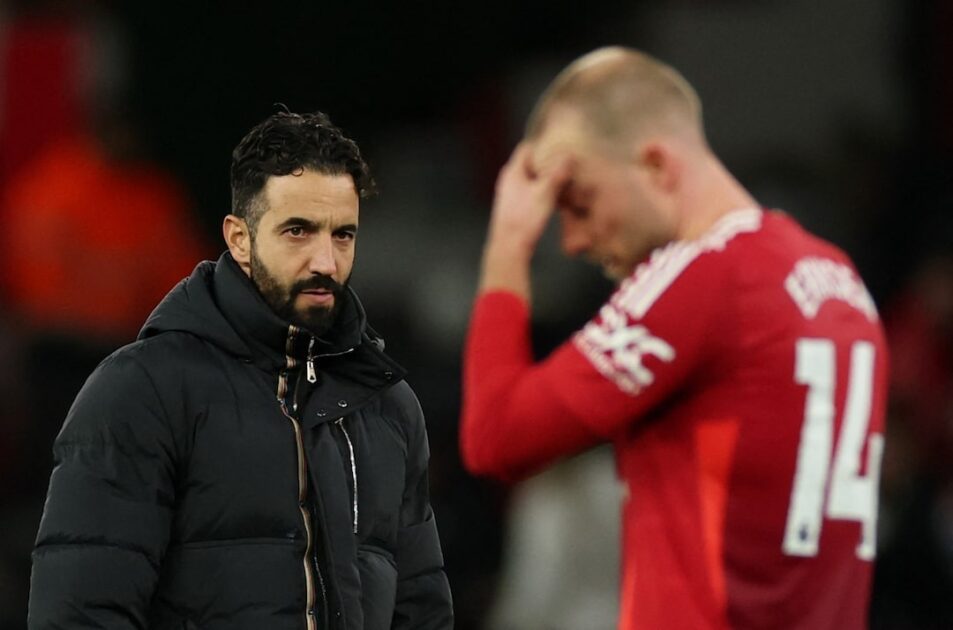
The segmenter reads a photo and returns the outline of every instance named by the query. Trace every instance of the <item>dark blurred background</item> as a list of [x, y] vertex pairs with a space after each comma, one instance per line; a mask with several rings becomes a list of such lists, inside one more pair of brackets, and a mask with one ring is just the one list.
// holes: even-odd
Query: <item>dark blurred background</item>
[[[459, 393], [459, 359], [496, 172], [505, 160], [538, 93], [562, 66], [591, 48], [616, 43], [644, 49], [679, 68], [702, 95], [710, 141], [729, 167], [764, 205], [784, 209], [853, 255], [888, 324], [893, 356], [893, 388], [882, 487], [879, 551], [871, 619], [873, 628], [953, 628], [953, 212], [953, 3], [946, 0], [593, 0], [583, 3], [489, 0], [477, 3], [371, 2], [7, 2], [0, 5], [0, 630], [24, 628], [31, 550], [51, 465], [50, 446], [73, 397], [98, 360], [133, 338], [156, 301], [200, 259], [216, 257], [223, 248], [219, 225], [229, 209], [228, 169], [231, 150], [246, 130], [284, 104], [294, 111], [321, 109], [359, 141], [378, 179], [380, 196], [364, 204], [354, 284], [393, 356], [406, 365], [428, 418], [433, 453], [430, 482], [461, 629], [611, 629], [615, 611], [617, 491], [605, 451], [571, 461], [514, 489], [474, 480], [461, 470], [456, 445]], [[550, 233], [539, 255], [534, 317], [538, 351], [543, 354], [589, 317], [611, 290], [595, 270], [562, 258]]]

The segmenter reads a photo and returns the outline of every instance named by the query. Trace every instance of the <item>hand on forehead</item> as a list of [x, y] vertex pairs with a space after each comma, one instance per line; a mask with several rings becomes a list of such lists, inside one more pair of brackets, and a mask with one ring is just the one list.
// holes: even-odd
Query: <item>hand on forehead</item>
[[527, 173], [531, 177], [544, 179], [553, 176], [557, 173], [567, 173], [571, 172], [579, 152], [577, 145], [565, 140], [553, 142], [544, 138], [526, 142], [526, 148], [524, 165]]
[[536, 170], [542, 172], [563, 160], [577, 158], [591, 141], [591, 135], [584, 119], [580, 112], [573, 108], [558, 105], [551, 108], [546, 117], [546, 121], [539, 133], [528, 142], [532, 148], [531, 164]]

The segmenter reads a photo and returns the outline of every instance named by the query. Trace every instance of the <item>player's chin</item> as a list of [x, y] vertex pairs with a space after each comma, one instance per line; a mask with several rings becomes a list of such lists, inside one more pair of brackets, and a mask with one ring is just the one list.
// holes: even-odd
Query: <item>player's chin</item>
[[616, 283], [620, 283], [631, 275], [634, 270], [634, 265], [630, 265], [614, 259], [603, 260], [601, 264], [602, 271], [605, 277], [611, 281]]

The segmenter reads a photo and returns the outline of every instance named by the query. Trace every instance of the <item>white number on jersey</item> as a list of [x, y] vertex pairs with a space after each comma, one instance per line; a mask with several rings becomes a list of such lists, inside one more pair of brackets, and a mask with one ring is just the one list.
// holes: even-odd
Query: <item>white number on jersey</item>
[[879, 476], [884, 443], [882, 434], [872, 433], [867, 440], [866, 475], [860, 475], [862, 453], [870, 422], [873, 390], [874, 348], [870, 342], [858, 341], [852, 347], [847, 396], [840, 434], [832, 462], [834, 436], [836, 365], [835, 345], [831, 339], [798, 339], [796, 350], [795, 381], [808, 387], [795, 474], [782, 549], [788, 555], [809, 557], [817, 554], [825, 510], [827, 518], [860, 521], [862, 528], [861, 540], [856, 550], [858, 558], [871, 561], [875, 555]]

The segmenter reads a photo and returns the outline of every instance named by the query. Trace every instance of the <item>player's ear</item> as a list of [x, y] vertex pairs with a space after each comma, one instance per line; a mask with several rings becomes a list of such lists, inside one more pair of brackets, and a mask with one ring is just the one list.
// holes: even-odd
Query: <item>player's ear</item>
[[225, 217], [223, 224], [223, 236], [227, 246], [232, 256], [239, 265], [246, 273], [250, 275], [251, 244], [251, 234], [247, 222], [243, 219], [234, 215], [230, 214]]
[[661, 141], [651, 140], [641, 145], [638, 151], [637, 160], [644, 169], [653, 185], [663, 192], [670, 193], [676, 188], [681, 170], [681, 165], [676, 155], [668, 145]]

